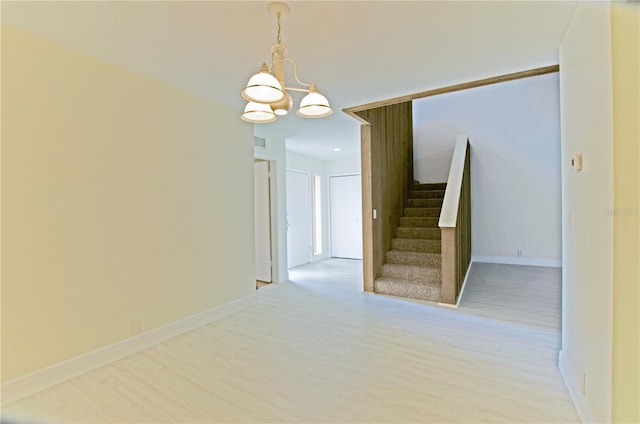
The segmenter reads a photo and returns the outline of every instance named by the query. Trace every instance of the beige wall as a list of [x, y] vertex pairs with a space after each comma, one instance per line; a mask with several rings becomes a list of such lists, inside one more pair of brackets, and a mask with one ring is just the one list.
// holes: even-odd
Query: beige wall
[[640, 9], [637, 5], [615, 4], [612, 9], [613, 108], [614, 114], [614, 206], [613, 223], [614, 227], [613, 350], [612, 414], [614, 422], [640, 422], [640, 351], [639, 347], [640, 327], [639, 305], [640, 301], [640, 175], [639, 171], [640, 151]]
[[[605, 3], [580, 2], [560, 48], [560, 74], [562, 145], [563, 261], [563, 311], [562, 346], [560, 365], [581, 417], [586, 421], [609, 422], [611, 418], [611, 383], [613, 291], [613, 219], [606, 211], [613, 208], [613, 134], [610, 5]], [[584, 166], [579, 173], [571, 169], [570, 158], [579, 153], [583, 154]]]
[[2, 382], [132, 336], [132, 319], [141, 319], [148, 330], [254, 293], [253, 202], [253, 165], [252, 126], [240, 122], [236, 112], [129, 71], [98, 60], [8, 26], [2, 29]]
[[[640, 129], [639, 44], [640, 9], [633, 5], [580, 2], [560, 50], [562, 122], [563, 212], [563, 335], [560, 365], [577, 407], [583, 420], [599, 422], [639, 422], [639, 359], [638, 338], [640, 333], [638, 309], [639, 295], [639, 209], [640, 181], [638, 171]], [[583, 153], [584, 169], [578, 173], [570, 168], [571, 156]]]

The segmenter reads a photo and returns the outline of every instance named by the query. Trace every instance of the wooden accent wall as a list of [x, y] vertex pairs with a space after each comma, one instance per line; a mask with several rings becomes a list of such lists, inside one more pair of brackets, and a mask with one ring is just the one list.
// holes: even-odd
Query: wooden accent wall
[[458, 205], [455, 227], [441, 227], [442, 267], [442, 278], [441, 303], [456, 304], [459, 295], [471, 262], [471, 192], [470, 169], [470, 145], [467, 141], [465, 151], [465, 158]]
[[[380, 276], [386, 252], [391, 249], [391, 239], [395, 236], [395, 232], [404, 208], [413, 179], [413, 148], [412, 101], [401, 103], [356, 112], [358, 118], [363, 124], [361, 134], [361, 143], [363, 202], [363, 246], [364, 290], [373, 293], [373, 281]], [[377, 217], [373, 219], [373, 209], [375, 209]]]
[[456, 301], [460, 293], [469, 267], [471, 262], [471, 239], [472, 235], [471, 224], [471, 184], [470, 153], [470, 144], [467, 144], [466, 151], [464, 173], [459, 205], [457, 224], [457, 267], [456, 290]]

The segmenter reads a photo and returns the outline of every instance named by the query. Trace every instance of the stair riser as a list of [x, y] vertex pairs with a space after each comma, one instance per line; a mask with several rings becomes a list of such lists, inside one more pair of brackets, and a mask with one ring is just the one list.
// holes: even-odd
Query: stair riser
[[430, 199], [435, 198], [442, 199], [444, 196], [444, 190], [428, 190], [426, 191], [411, 191], [409, 197], [411, 199]]
[[386, 255], [386, 259], [385, 263], [390, 264], [396, 264], [420, 266], [439, 267], [441, 268], [441, 255], [437, 254], [420, 253], [416, 252], [390, 251]]
[[439, 240], [432, 240], [410, 239], [406, 239], [396, 238], [392, 240], [392, 249], [396, 250], [405, 251], [419, 252], [434, 253], [441, 253], [441, 244]]
[[437, 228], [439, 219], [438, 217], [400, 217], [400, 227], [414, 227], [433, 228]]
[[398, 265], [386, 264], [382, 268], [382, 277], [387, 278], [407, 280], [425, 284], [430, 283], [441, 283], [441, 270], [436, 268], [419, 267]]
[[444, 200], [435, 198], [436, 199], [408, 199], [408, 207], [441, 208]]
[[420, 191], [429, 190], [445, 190], [446, 188], [447, 183], [430, 183], [426, 184], [414, 184], [412, 187], [413, 190], [422, 190]]
[[422, 239], [441, 240], [441, 230], [438, 228], [431, 228], [409, 227], [400, 227], [397, 229], [396, 238], [415, 239]]
[[441, 210], [440, 208], [404, 208], [404, 217], [439, 217]]
[[376, 280], [374, 283], [374, 289], [376, 293], [394, 296], [430, 301], [439, 302], [441, 297], [441, 288], [425, 285], [417, 285], [405, 284], [401, 282], [385, 280]]
[[392, 250], [386, 253], [385, 262], [381, 271], [381, 277], [374, 281], [374, 292], [382, 294], [431, 301], [440, 301], [441, 295], [442, 268], [441, 244], [440, 240], [441, 234], [438, 224], [446, 183], [441, 184], [415, 184], [410, 195], [407, 206], [404, 210], [404, 216], [400, 218], [400, 225], [396, 230], [396, 238], [392, 239]]

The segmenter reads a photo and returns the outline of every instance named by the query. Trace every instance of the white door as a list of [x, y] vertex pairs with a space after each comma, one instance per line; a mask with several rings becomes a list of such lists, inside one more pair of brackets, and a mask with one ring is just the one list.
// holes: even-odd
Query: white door
[[362, 228], [361, 179], [361, 175], [350, 175], [348, 176], [338, 176], [330, 178], [330, 211], [331, 233], [331, 247], [332, 257], [348, 258], [355, 259], [362, 259], [363, 255], [362, 250]]
[[256, 280], [271, 282], [271, 253], [270, 202], [269, 161], [257, 161], [254, 163], [255, 219], [255, 252], [256, 274]]
[[312, 244], [312, 209], [311, 178], [310, 174], [287, 170], [286, 175], [287, 231], [287, 250], [288, 268], [295, 267], [311, 262]]

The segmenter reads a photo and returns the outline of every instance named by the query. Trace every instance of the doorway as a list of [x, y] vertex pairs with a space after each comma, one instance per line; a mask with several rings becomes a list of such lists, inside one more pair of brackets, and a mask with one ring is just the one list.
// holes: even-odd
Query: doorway
[[272, 282], [272, 256], [271, 247], [272, 243], [271, 236], [271, 221], [270, 170], [270, 161], [256, 159], [254, 162], [254, 200], [255, 215], [255, 255], [256, 277], [257, 282], [261, 282], [268, 283]]
[[331, 256], [339, 258], [358, 259], [363, 259], [362, 226], [362, 200], [361, 179], [361, 175], [345, 175], [343, 176], [334, 176], [330, 177], [330, 211], [331, 233]]
[[299, 171], [286, 170], [286, 199], [287, 221], [287, 252], [288, 268], [293, 268], [311, 262], [312, 248], [312, 205], [311, 174]]

